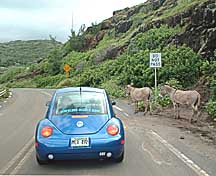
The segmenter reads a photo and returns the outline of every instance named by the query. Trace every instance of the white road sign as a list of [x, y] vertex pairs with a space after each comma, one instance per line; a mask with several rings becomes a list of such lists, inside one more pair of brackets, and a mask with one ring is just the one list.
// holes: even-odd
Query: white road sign
[[162, 66], [161, 59], [161, 53], [150, 53], [150, 67], [157, 68], [157, 67], [161, 67]]

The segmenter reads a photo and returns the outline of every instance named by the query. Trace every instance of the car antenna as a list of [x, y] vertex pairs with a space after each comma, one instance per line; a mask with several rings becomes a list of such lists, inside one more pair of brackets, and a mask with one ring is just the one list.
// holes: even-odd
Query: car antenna
[[81, 85], [81, 74], [80, 72], [79, 77], [80, 89], [80, 96], [81, 94], [81, 90], [82, 92]]
[[79, 71], [79, 82], [80, 92], [80, 96], [81, 94], [81, 90], [82, 92], [81, 85], [81, 73], [82, 67], [77, 66], [77, 68]]

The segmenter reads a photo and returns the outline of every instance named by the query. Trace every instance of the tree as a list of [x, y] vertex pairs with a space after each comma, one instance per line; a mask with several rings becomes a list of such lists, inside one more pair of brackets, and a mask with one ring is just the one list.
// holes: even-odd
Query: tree
[[86, 43], [85, 37], [84, 32], [85, 34], [85, 26], [84, 24], [82, 25], [81, 26], [77, 34], [76, 34], [74, 30], [71, 30], [71, 36], [69, 36], [70, 47], [71, 51], [83, 51], [85, 47]]
[[53, 50], [50, 54], [48, 58], [48, 73], [50, 73], [52, 75], [56, 75], [60, 73], [61, 71], [61, 54], [59, 50], [58, 49], [54, 49], [56, 50]]

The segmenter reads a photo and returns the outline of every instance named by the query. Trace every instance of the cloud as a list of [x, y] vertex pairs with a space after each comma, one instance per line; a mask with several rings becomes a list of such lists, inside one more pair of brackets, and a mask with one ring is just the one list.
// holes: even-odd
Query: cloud
[[78, 30], [81, 25], [85, 23], [88, 27], [93, 21], [98, 23], [107, 18], [111, 17], [114, 10], [117, 10], [144, 2], [146, 0], [111, 0], [107, 1], [99, 0], [37, 0], [0, 0], [0, 42], [5, 41], [13, 40], [32, 39], [49, 38], [49, 34], [57, 37], [57, 40], [66, 41], [68, 38], [72, 24], [72, 12], [74, 17], [74, 24], [75, 30]]
[[14, 9], [40, 9], [45, 7], [49, 7], [50, 3], [49, 5], [46, 0], [39, 0], [35, 1], [29, 0], [1, 0], [1, 3], [0, 1], [1, 8]]

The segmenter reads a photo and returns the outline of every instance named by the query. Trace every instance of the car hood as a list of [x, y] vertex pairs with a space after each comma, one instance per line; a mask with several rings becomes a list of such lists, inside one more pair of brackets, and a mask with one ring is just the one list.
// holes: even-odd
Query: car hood
[[54, 125], [62, 132], [65, 134], [91, 134], [96, 133], [106, 124], [109, 119], [108, 115], [73, 115], [69, 115], [65, 116], [53, 116], [51, 120]]

